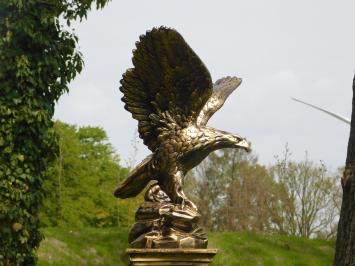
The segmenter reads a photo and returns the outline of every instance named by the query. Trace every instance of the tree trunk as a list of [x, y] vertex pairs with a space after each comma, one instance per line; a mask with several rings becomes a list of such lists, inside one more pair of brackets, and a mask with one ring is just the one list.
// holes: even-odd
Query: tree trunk
[[355, 77], [354, 75], [353, 84], [353, 92], [352, 111], [350, 135], [349, 139], [348, 146], [345, 170], [341, 181], [343, 192], [342, 204], [338, 228], [335, 257], [334, 260], [334, 266], [339, 266], [348, 265], [355, 266]]

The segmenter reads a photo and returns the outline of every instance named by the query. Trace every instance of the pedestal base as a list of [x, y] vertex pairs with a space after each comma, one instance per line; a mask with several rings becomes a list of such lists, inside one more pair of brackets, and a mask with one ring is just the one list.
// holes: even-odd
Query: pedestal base
[[207, 266], [211, 263], [213, 258], [217, 252], [217, 249], [127, 249], [126, 251], [130, 258], [130, 266], [166, 266], [170, 265], [189, 266]]

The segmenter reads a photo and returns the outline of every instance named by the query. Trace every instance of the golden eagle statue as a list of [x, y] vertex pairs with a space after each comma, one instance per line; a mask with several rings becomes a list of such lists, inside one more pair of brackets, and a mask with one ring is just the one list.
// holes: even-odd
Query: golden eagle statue
[[145, 197], [146, 201], [138, 210], [136, 216], [136, 223], [131, 232], [129, 242], [136, 247], [204, 247], [208, 244], [197, 232], [202, 231], [194, 225], [198, 217], [197, 208], [185, 195], [183, 191], [183, 184], [186, 173], [201, 162], [209, 153], [222, 148], [240, 148], [250, 151], [250, 145], [243, 137], [215, 129], [206, 125], [211, 116], [223, 105], [226, 99], [241, 83], [241, 79], [234, 77], [223, 78], [212, 84], [211, 76], [205, 65], [175, 29], [160, 27], [147, 32], [136, 44], [136, 48], [133, 52], [133, 68], [127, 70], [123, 75], [120, 90], [124, 95], [122, 99], [126, 108], [138, 122], [138, 129], [139, 135], [152, 153], [137, 166], [119, 186], [114, 193], [116, 197], [125, 198], [136, 196], [146, 187], [151, 180], [156, 180], [147, 191]]

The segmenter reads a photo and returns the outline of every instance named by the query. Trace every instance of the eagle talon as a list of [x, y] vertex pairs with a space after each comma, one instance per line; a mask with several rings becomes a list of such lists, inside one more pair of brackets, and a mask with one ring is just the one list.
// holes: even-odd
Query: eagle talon
[[185, 199], [185, 205], [189, 208], [195, 211], [199, 210], [198, 209], [196, 205], [191, 201], [187, 199]]

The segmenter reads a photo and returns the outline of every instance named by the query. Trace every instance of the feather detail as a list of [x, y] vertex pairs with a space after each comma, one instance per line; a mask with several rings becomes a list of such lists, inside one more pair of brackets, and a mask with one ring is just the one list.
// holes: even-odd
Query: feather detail
[[195, 123], [198, 115], [205, 104], [212, 94], [212, 86], [211, 77], [205, 65], [188, 45], [180, 34], [173, 29], [162, 27], [155, 28], [140, 37], [133, 52], [133, 56], [132, 60], [134, 67], [127, 70], [123, 75], [120, 90], [124, 95], [121, 100], [125, 103], [125, 109], [132, 113], [133, 118], [138, 120], [138, 128], [139, 134], [148, 148], [154, 151], [158, 141], [159, 134], [163, 134], [166, 131], [174, 130], [188, 126], [191, 123]]

